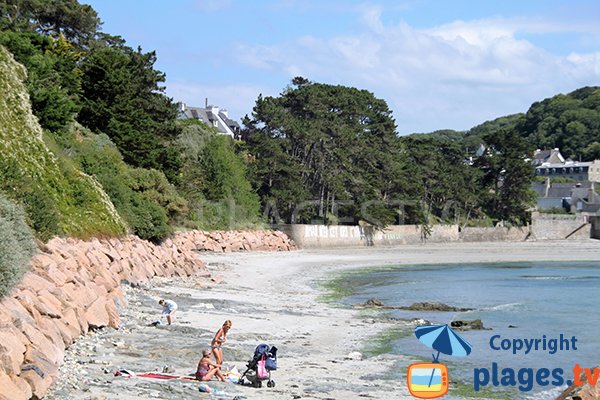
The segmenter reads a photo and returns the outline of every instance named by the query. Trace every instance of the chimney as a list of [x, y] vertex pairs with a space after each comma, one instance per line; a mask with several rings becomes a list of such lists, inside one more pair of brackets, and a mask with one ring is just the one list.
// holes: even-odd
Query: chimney
[[206, 96], [205, 101], [205, 108], [208, 108], [208, 99]]
[[181, 112], [185, 112], [186, 108], [186, 104], [184, 102], [180, 102], [179, 105], [179, 111]]

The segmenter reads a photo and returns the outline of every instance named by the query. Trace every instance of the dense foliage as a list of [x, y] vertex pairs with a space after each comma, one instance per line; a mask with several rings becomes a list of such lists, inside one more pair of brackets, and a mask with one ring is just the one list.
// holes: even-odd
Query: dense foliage
[[76, 169], [67, 157], [62, 157], [51, 151], [40, 126], [32, 114], [23, 80], [25, 76], [25, 71], [4, 48], [0, 46], [0, 92], [7, 94], [0, 97], [0, 173], [2, 177], [0, 181], [0, 190], [10, 198], [22, 204], [26, 211], [31, 225], [41, 239], [47, 239], [52, 236], [65, 234], [84, 237], [125, 233], [125, 226], [111, 203], [94, 178]]
[[125, 163], [117, 148], [105, 134], [96, 135], [78, 125], [74, 125], [70, 131], [61, 135], [62, 154], [69, 154], [80, 170], [96, 177], [127, 224], [132, 232], [142, 238], [154, 241], [158, 241], [172, 232], [172, 225], [180, 218], [187, 213], [187, 202], [177, 193], [175, 188], [160, 171], [137, 168], [132, 167]]
[[480, 168], [484, 175], [480, 178], [481, 198], [485, 212], [496, 219], [519, 225], [523, 225], [531, 221], [528, 210], [535, 203], [535, 195], [531, 188], [531, 183], [534, 176], [534, 171], [529, 160], [533, 151], [533, 147], [514, 130], [501, 130], [483, 136], [488, 147], [486, 153], [477, 159], [475, 165]]
[[0, 194], [0, 298], [6, 294], [21, 277], [27, 269], [29, 265], [30, 258], [34, 254], [36, 247], [32, 233], [27, 224], [23, 210]]
[[463, 139], [455, 135], [446, 135], [433, 134], [429, 135], [412, 135], [401, 139], [406, 149], [404, 154], [410, 170], [410, 180], [414, 186], [407, 196], [415, 200], [422, 208], [420, 218], [412, 218], [404, 222], [411, 223], [425, 223], [432, 224], [437, 222], [467, 224], [471, 219], [481, 218], [483, 214], [481, 208], [481, 190], [479, 184], [481, 171], [468, 164], [465, 159], [466, 156]]
[[17, 61], [27, 67], [27, 78], [26, 83], [30, 98], [33, 112], [37, 116], [42, 127], [51, 131], [58, 131], [65, 128], [72, 121], [79, 110], [79, 100], [81, 80], [81, 74], [77, 64], [78, 54], [63, 36], [53, 39], [34, 33], [8, 32], [0, 32], [0, 44], [9, 49]]
[[560, 94], [532, 104], [528, 111], [524, 114], [516, 114], [503, 117], [482, 124], [469, 130], [466, 137], [480, 139], [484, 136], [500, 130], [514, 130], [534, 148], [541, 149], [559, 148], [563, 156], [575, 160], [590, 161], [600, 158], [600, 138], [598, 134], [600, 130], [600, 87], [584, 87], [567, 94]]
[[520, 133], [538, 148], [559, 148], [564, 156], [574, 159], [591, 160], [600, 157], [600, 87], [584, 87], [565, 95], [560, 94], [548, 99], [533, 104], [527, 112], [524, 120], [519, 129]]
[[366, 90], [308, 82], [302, 78], [296, 78], [293, 83], [280, 97], [258, 97], [252, 117], [244, 120], [246, 128], [243, 134], [254, 161], [252, 166], [253, 182], [258, 188], [264, 206], [268, 207], [271, 220], [281, 219], [291, 223], [309, 222], [315, 219], [331, 223], [341, 219], [354, 223], [362, 219], [381, 225], [392, 223], [397, 215], [390, 202], [402, 184], [402, 163], [398, 156], [401, 149], [395, 130], [395, 124], [387, 104]]
[[140, 49], [134, 50], [120, 43], [113, 45], [100, 44], [92, 49], [81, 63], [82, 79], [82, 107], [77, 120], [93, 131], [107, 134], [117, 146], [127, 163], [137, 167], [158, 169], [164, 172], [171, 181], [176, 181], [181, 163], [173, 143], [179, 133], [175, 121], [178, 109], [164, 93], [164, 87], [159, 84], [165, 80], [164, 74], [152, 68], [157, 58], [154, 52], [144, 53]]
[[62, 35], [71, 43], [75, 44], [79, 48], [84, 48], [90, 45], [95, 39], [96, 34], [101, 24], [96, 12], [90, 5], [81, 4], [76, 0], [1, 0], [0, 5], [0, 31], [34, 32], [48, 37], [52, 36], [57, 37]]
[[258, 218], [260, 206], [259, 198], [246, 177], [248, 156], [240, 147], [239, 143], [234, 142], [230, 137], [218, 134], [214, 129], [197, 120], [183, 120], [179, 122], [182, 132], [177, 142], [181, 150], [183, 165], [179, 187], [180, 192], [189, 203], [190, 212], [183, 224], [190, 227], [208, 229], [226, 229], [251, 226], [259, 222]]

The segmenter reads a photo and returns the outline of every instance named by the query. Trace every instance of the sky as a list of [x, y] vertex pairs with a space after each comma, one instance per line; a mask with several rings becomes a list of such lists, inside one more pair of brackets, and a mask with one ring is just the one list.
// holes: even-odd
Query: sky
[[507, 115], [527, 111], [532, 103], [585, 86], [600, 85], [600, 0], [404, 0], [386, 1], [310, 0], [79, 0], [94, 7], [103, 22], [102, 31], [125, 38], [129, 46], [157, 52], [156, 68], [166, 74], [166, 93], [176, 101], [192, 106], [204, 106], [205, 100], [229, 111], [229, 117], [237, 121], [250, 114], [258, 96], [279, 96], [296, 75], [315, 82], [366, 89], [387, 102], [401, 135], [445, 129], [467, 130], [486, 121]]

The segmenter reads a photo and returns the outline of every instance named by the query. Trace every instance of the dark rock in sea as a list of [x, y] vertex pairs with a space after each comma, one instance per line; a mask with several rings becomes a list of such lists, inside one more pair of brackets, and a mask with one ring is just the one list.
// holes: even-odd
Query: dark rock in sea
[[443, 303], [437, 302], [417, 302], [409, 306], [397, 307], [400, 309], [416, 311], [431, 311], [454, 312], [458, 312], [471, 311], [475, 309], [471, 308], [464, 308], [451, 306]]
[[362, 305], [365, 307], [381, 307], [385, 306], [384, 304], [381, 300], [374, 298], [370, 298]]
[[420, 302], [414, 303], [409, 306], [389, 306], [384, 304], [381, 300], [374, 298], [369, 298], [366, 302], [362, 304], [356, 305], [356, 307], [365, 308], [395, 309], [409, 310], [414, 311], [431, 311], [454, 312], [458, 312], [471, 311], [475, 309], [469, 308], [463, 308], [451, 306], [443, 303], [437, 302]]
[[508, 325], [508, 328], [517, 328], [517, 326], [513, 325]]
[[455, 328], [460, 331], [473, 330], [491, 330], [491, 328], [485, 328], [481, 320], [479, 319], [475, 319], [477, 320], [460, 320], [452, 321], [450, 325], [451, 325], [451, 327]]

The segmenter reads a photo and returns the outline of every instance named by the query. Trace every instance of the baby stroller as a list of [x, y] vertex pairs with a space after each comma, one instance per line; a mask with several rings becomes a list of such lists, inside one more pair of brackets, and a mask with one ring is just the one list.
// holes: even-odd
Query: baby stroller
[[271, 378], [271, 371], [277, 369], [277, 348], [274, 346], [270, 347], [265, 344], [259, 344], [256, 348], [252, 359], [248, 361], [246, 370], [242, 375], [239, 381], [240, 384], [244, 385], [246, 380], [253, 386], [258, 388], [262, 387], [262, 381], [267, 380], [267, 386], [270, 388], [275, 387], [275, 383]]

